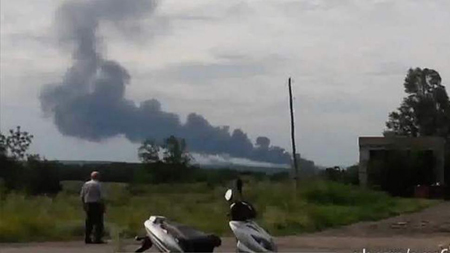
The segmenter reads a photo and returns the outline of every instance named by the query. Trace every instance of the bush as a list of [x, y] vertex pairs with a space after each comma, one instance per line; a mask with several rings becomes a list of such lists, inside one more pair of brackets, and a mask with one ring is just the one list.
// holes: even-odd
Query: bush
[[328, 168], [321, 172], [321, 177], [327, 180], [346, 184], [357, 185], [359, 184], [358, 165], [355, 165], [342, 170], [340, 167], [334, 167]]
[[16, 161], [9, 157], [0, 154], [0, 178], [2, 179], [4, 187], [8, 190], [19, 190], [25, 187], [24, 175], [25, 177], [27, 175], [25, 167], [20, 163]]
[[60, 164], [53, 162], [31, 158], [26, 161], [18, 161], [6, 156], [0, 156], [0, 178], [2, 182], [3, 191], [23, 191], [29, 194], [57, 194], [61, 189], [59, 172], [60, 170]]
[[60, 178], [59, 173], [60, 169], [58, 163], [54, 162], [36, 160], [32, 160], [27, 162], [28, 180], [26, 187], [27, 192], [34, 195], [41, 194], [49, 194], [53, 195], [58, 193], [62, 188], [60, 182]]
[[303, 194], [307, 201], [311, 203], [329, 205], [368, 205], [381, 199], [388, 199], [388, 195], [382, 192], [378, 192], [361, 189], [355, 189], [355, 187], [344, 185], [337, 183], [327, 182], [327, 183], [318, 181], [315, 185], [312, 185], [303, 190]]

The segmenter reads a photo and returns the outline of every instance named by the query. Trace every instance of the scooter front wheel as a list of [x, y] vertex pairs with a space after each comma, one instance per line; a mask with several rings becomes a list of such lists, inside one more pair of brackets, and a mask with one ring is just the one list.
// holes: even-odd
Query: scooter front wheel
[[147, 237], [144, 237], [136, 238], [136, 240], [142, 241], [141, 245], [142, 246], [135, 250], [137, 251], [134, 252], [143, 252], [151, 248], [153, 244], [152, 243], [149, 237], [145, 236]]

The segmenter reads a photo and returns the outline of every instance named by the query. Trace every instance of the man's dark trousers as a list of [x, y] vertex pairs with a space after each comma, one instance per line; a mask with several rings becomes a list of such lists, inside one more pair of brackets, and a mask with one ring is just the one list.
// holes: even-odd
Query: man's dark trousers
[[101, 242], [102, 240], [104, 226], [103, 223], [103, 219], [104, 207], [103, 203], [87, 203], [85, 207], [86, 214], [85, 229], [85, 242], [89, 243], [90, 241], [91, 243], [91, 235], [94, 228], [95, 227], [94, 243], [95, 242]]

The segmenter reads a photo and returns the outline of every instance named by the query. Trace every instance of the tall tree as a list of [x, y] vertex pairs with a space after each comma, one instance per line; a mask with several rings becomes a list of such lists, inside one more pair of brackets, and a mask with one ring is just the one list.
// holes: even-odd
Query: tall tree
[[139, 148], [138, 151], [138, 156], [140, 160], [144, 163], [155, 163], [160, 161], [159, 155], [160, 147], [153, 140], [147, 139], [142, 144]]
[[0, 133], [0, 154], [4, 156], [8, 156], [16, 160], [25, 160], [27, 157], [27, 153], [28, 149], [32, 142], [33, 136], [27, 132], [21, 130], [20, 126], [17, 126], [15, 130], [13, 129], [9, 129], [9, 135], [4, 135]]
[[164, 148], [165, 148], [163, 161], [169, 164], [177, 164], [188, 165], [193, 159], [189, 153], [187, 152], [187, 148], [186, 143], [184, 139], [179, 139], [174, 136], [171, 136], [165, 140], [165, 143]]
[[414, 69], [409, 69], [404, 82], [405, 91], [407, 94], [397, 111], [391, 112], [386, 123], [387, 130], [383, 133], [386, 135], [391, 135], [410, 136], [414, 137], [421, 136], [440, 136], [446, 138], [450, 137], [450, 102], [445, 87], [441, 84], [442, 80], [438, 72], [432, 69], [424, 68], [425, 69], [416, 68]]

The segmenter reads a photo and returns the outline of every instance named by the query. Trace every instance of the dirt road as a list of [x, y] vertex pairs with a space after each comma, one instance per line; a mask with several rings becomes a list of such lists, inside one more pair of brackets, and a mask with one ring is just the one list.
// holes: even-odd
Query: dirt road
[[[403, 252], [407, 253], [432, 252], [450, 253], [450, 201], [432, 207], [417, 213], [403, 215], [376, 222], [363, 222], [340, 228], [307, 235], [275, 238], [280, 251], [285, 252], [362, 252], [386, 252]], [[96, 253], [101, 252], [132, 252], [137, 246], [131, 241], [126, 241], [120, 245], [114, 241], [106, 245], [85, 245], [81, 242], [55, 242], [20, 244], [0, 244], [0, 253], [42, 253], [65, 252], [71, 253], [78, 252]], [[235, 240], [231, 238], [223, 238], [222, 246], [216, 252], [235, 252]]]
[[[444, 245], [450, 246], [450, 236], [439, 236], [417, 238], [411, 237], [383, 237], [371, 238], [349, 237], [311, 236], [287, 237], [277, 238], [278, 247], [280, 252], [343, 252], [363, 252], [363, 248], [368, 252], [402, 252], [407, 253], [409, 248], [413, 252], [439, 252]], [[0, 247], [0, 252], [5, 253], [54, 253], [58, 252], [71, 253], [79, 252], [92, 253], [131, 252], [138, 247], [133, 242], [129, 242], [120, 247], [112, 242], [107, 245], [86, 245], [81, 242], [50, 242], [46, 243], [40, 243], [13, 245], [9, 245], [5, 247]], [[217, 249], [216, 252], [235, 252], [234, 238], [224, 238], [222, 246]], [[156, 252], [152, 250], [148, 252]]]

